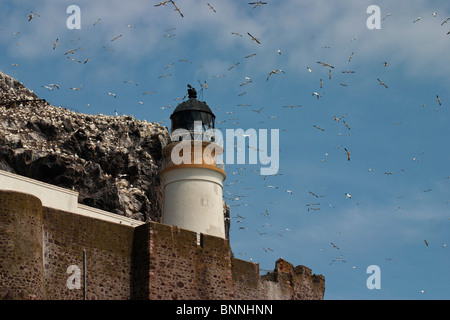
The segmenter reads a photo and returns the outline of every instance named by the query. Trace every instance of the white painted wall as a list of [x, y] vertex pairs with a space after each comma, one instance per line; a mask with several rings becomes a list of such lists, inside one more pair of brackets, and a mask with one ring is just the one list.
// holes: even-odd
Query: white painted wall
[[78, 203], [78, 192], [66, 189], [15, 174], [0, 170], [0, 190], [15, 191], [33, 195], [37, 197], [41, 200], [43, 206], [72, 213], [91, 217], [97, 219], [126, 225], [135, 226], [143, 224], [144, 222], [139, 221], [95, 208], [83, 205]]
[[223, 185], [224, 175], [218, 171], [204, 168], [194, 167], [179, 167], [165, 171], [162, 175], [164, 186], [164, 196], [163, 219], [163, 224], [173, 225], [199, 233], [207, 234], [223, 238], [225, 238], [225, 233], [223, 207]]

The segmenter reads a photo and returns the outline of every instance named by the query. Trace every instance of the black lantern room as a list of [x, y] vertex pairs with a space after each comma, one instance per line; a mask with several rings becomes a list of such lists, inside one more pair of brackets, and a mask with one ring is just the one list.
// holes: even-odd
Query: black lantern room
[[184, 140], [187, 138], [184, 134], [173, 134], [178, 129], [183, 129], [178, 132], [187, 131], [190, 133], [190, 139], [193, 140], [214, 141], [214, 136], [212, 135], [215, 124], [215, 116], [205, 102], [197, 100], [197, 94], [195, 89], [188, 85], [188, 100], [179, 104], [170, 117], [171, 123], [172, 139], [174, 142]]

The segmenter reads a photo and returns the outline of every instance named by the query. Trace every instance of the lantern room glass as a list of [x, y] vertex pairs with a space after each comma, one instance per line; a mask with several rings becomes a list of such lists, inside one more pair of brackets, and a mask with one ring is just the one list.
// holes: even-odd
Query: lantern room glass
[[[188, 110], [179, 112], [173, 114], [171, 118], [172, 133], [178, 129], [183, 129], [189, 131], [190, 135], [189, 139], [192, 140], [210, 141], [214, 141], [214, 134], [213, 136], [214, 128], [215, 116], [212, 114], [207, 112], [194, 110]], [[183, 133], [179, 134], [172, 134], [172, 141], [181, 141], [187, 139]]]

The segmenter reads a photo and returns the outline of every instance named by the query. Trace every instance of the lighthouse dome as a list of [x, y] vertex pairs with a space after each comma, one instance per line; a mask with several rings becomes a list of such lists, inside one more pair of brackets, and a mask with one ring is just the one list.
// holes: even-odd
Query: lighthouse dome
[[[189, 131], [194, 139], [194, 130], [198, 135], [198, 131], [202, 131], [201, 140], [206, 140], [211, 141], [211, 136], [207, 134], [203, 135], [215, 127], [215, 116], [208, 105], [205, 102], [197, 100], [195, 88], [188, 88], [189, 99], [179, 104], [170, 117], [171, 121], [171, 130], [173, 134], [178, 129], [183, 129]], [[176, 137], [172, 137], [173, 140], [178, 141], [182, 139], [182, 135], [177, 135]]]

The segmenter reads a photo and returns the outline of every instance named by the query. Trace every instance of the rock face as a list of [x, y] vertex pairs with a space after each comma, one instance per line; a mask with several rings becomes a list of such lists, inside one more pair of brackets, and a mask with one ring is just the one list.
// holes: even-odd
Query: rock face
[[44, 100], [40, 99], [21, 83], [0, 72], [0, 169], [66, 188], [78, 191], [80, 203], [143, 221], [161, 221], [162, 195], [159, 177], [162, 148], [171, 140], [168, 129], [158, 124], [135, 119], [131, 116], [113, 116], [81, 114], [59, 107], [54, 107]]

